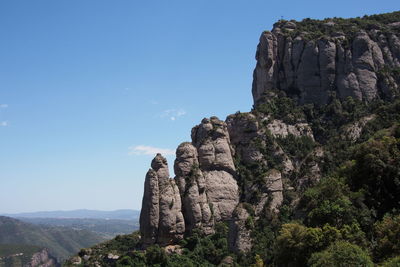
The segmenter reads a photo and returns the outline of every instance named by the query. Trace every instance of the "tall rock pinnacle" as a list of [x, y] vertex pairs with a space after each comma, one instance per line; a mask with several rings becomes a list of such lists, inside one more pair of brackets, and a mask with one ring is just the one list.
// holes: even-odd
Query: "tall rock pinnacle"
[[183, 217], [181, 210], [181, 199], [179, 194], [179, 190], [174, 180], [169, 178], [169, 172], [166, 159], [159, 154], [158, 153], [151, 163], [151, 168], [146, 174], [144, 193], [142, 203], [142, 208], [140, 216], [140, 229], [145, 246], [156, 243], [163, 245], [172, 243], [182, 238], [185, 228]]

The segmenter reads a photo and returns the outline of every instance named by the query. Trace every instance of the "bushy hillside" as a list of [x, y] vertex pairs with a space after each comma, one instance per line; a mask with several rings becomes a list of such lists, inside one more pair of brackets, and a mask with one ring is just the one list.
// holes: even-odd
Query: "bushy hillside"
[[133, 233], [132, 232], [139, 229], [139, 225], [138, 218], [130, 220], [103, 219], [87, 218], [88, 219], [83, 218], [25, 218], [16, 218], [25, 222], [41, 226], [54, 227], [65, 227], [72, 228], [78, 230], [87, 230], [93, 232], [110, 239], [116, 236], [116, 235]]
[[35, 253], [40, 253], [43, 249], [39, 247], [35, 246], [27, 245], [16, 245], [4, 244], [0, 244], [0, 267], [21, 267], [30, 264]]
[[[67, 258], [77, 252], [81, 248], [90, 246], [101, 242], [105, 240], [104, 238], [92, 232], [84, 230], [74, 230], [70, 228], [58, 227], [41, 227], [23, 222], [9, 217], [0, 216], [0, 244], [28, 245], [32, 245], [48, 249], [50, 253], [60, 261]], [[2, 247], [5, 249], [6, 245]]]

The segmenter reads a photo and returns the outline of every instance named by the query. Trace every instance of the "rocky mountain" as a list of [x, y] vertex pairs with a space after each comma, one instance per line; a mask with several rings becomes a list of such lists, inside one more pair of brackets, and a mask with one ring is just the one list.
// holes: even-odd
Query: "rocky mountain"
[[127, 251], [122, 244], [112, 247], [104, 246], [93, 251], [80, 251], [80, 259], [87, 258], [86, 263], [97, 264], [139, 266], [158, 265], [165, 266], [265, 266], [335, 266], [372, 266], [374, 262], [393, 264], [400, 262], [400, 245], [398, 241], [400, 216], [400, 100], [399, 96], [400, 74], [400, 12], [349, 19], [334, 18], [322, 20], [280, 21], [275, 24], [272, 31], [262, 33], [257, 50], [252, 91], [255, 104], [250, 112], [231, 114], [223, 121], [215, 117], [205, 118], [191, 131], [191, 142], [184, 142], [177, 149], [174, 165], [175, 177], [170, 177], [167, 160], [160, 154], [156, 155], [146, 176], [140, 221], [140, 239], [137, 235]]

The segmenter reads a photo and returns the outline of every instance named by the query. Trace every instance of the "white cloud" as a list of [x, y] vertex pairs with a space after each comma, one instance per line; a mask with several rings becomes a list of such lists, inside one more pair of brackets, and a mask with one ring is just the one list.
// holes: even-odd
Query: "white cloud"
[[0, 121], [0, 126], [3, 127], [4, 127], [8, 126], [8, 122], [6, 121], [2, 121], [1, 123]]
[[174, 121], [180, 117], [184, 116], [186, 113], [186, 111], [182, 109], [167, 109], [162, 112], [160, 116], [162, 118], [168, 118], [172, 121]]
[[141, 145], [137, 145], [139, 146], [133, 146], [128, 148], [129, 150], [129, 155], [149, 155], [154, 156], [158, 153], [160, 153], [165, 156], [171, 155], [175, 155], [175, 151], [171, 149], [160, 148], [149, 146]]
[[2, 109], [8, 108], [8, 104], [0, 104], [0, 108], [4, 108]]

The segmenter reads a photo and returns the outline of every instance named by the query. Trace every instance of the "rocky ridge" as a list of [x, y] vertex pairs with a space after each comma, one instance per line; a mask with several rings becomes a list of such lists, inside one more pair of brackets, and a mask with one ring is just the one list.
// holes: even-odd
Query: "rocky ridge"
[[[378, 22], [361, 28], [357, 25], [358, 21], [339, 27], [339, 23], [344, 23], [337, 19], [327, 19], [323, 21], [305, 21], [301, 22], [291, 21], [281, 21], [275, 24], [272, 31], [266, 31], [261, 35], [256, 54], [257, 65], [254, 71], [252, 92], [255, 104], [262, 102], [264, 92], [274, 89], [279, 89], [296, 98], [300, 104], [308, 103], [327, 104], [329, 99], [333, 92], [343, 99], [349, 96], [368, 102], [378, 97], [383, 98], [393, 98], [397, 88], [396, 77], [390, 71], [400, 67], [400, 43], [398, 27], [398, 23], [384, 24]], [[317, 31], [322, 34], [316, 38], [312, 36]], [[345, 32], [346, 27], [352, 32]]]

